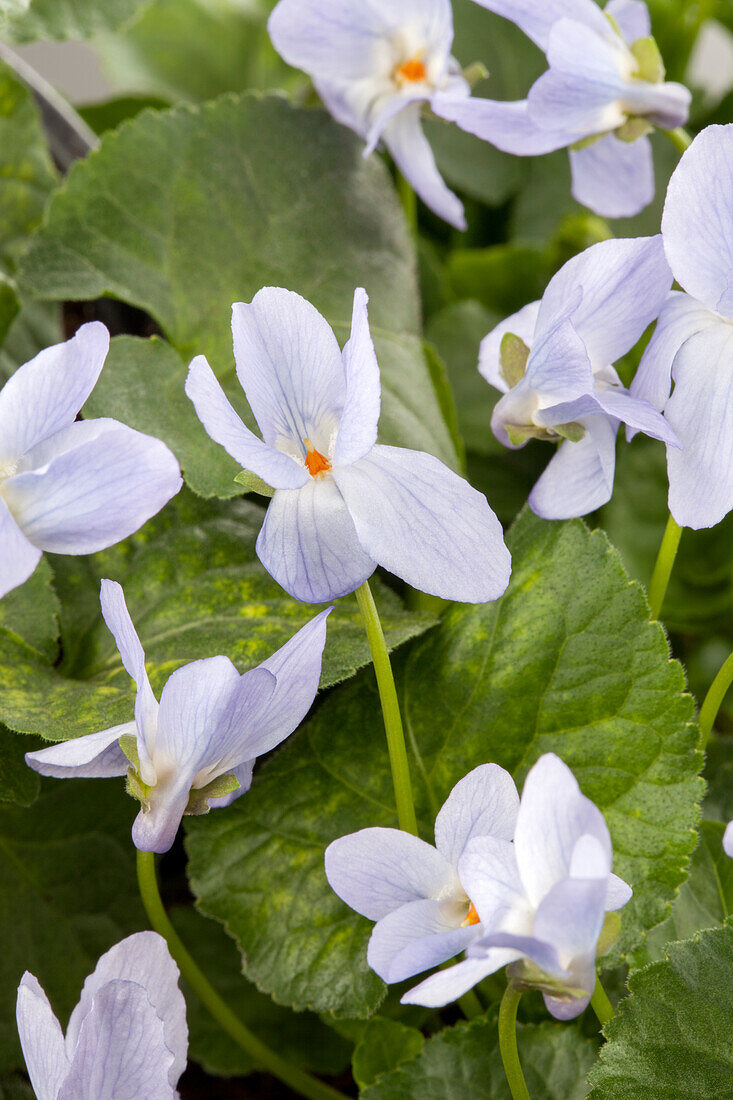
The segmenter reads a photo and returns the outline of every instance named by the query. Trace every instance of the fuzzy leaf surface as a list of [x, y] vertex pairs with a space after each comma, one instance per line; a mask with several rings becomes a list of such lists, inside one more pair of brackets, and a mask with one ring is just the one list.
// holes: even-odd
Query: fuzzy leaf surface
[[722, 928], [704, 931], [691, 939], [669, 945], [666, 958], [632, 975], [629, 980], [630, 996], [623, 1001], [618, 1016], [605, 1028], [608, 1040], [591, 1075], [592, 1090], [588, 1100], [665, 1100], [682, 1095], [690, 1100], [730, 1100], [733, 1094], [733, 927], [729, 923]]

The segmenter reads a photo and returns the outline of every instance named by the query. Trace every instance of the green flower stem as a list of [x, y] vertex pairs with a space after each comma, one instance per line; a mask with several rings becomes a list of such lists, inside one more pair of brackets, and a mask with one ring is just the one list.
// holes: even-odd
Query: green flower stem
[[396, 181], [397, 189], [412, 234], [416, 239], [418, 232], [418, 218], [417, 197], [412, 187], [398, 170]]
[[531, 1100], [521, 1067], [517, 1043], [516, 1022], [517, 1012], [522, 993], [509, 982], [500, 1004], [498, 1025], [500, 1052], [510, 1090], [513, 1100]]
[[648, 591], [648, 596], [652, 619], [659, 619], [662, 607], [678, 549], [682, 531], [670, 513]]
[[719, 710], [725, 696], [733, 683], [733, 652], [720, 669], [706, 695], [699, 713], [699, 726], [702, 736], [702, 748], [706, 747]]
[[378, 612], [368, 582], [367, 580], [355, 592], [363, 619], [373, 661], [382, 708], [394, 788], [399, 828], [414, 835], [418, 834], [404, 734], [399, 704], [388, 652]]
[[685, 152], [692, 142], [692, 138], [684, 128], [681, 127], [674, 130], [663, 130], [665, 134], [672, 143], [681, 153]]
[[590, 1003], [602, 1027], [604, 1027], [616, 1014], [614, 1009], [602, 985], [599, 977], [597, 977], [595, 988]]
[[347, 1100], [345, 1095], [292, 1065], [263, 1043], [243, 1024], [216, 992], [189, 953], [173, 927], [163, 905], [158, 888], [154, 853], [137, 851], [137, 871], [140, 894], [152, 928], [166, 940], [171, 954], [186, 981], [212, 1016], [228, 1035], [261, 1067], [288, 1086], [310, 1100]]

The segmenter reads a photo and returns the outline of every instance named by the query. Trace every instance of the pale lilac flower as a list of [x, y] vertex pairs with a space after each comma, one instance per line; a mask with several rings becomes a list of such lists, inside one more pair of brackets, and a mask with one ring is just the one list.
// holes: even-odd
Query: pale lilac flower
[[612, 845], [602, 813], [582, 794], [570, 769], [554, 754], [544, 754], [527, 775], [519, 808], [513, 842], [493, 836], [473, 837], [458, 863], [458, 874], [480, 917], [483, 935], [469, 945], [466, 960], [425, 980], [402, 997], [403, 1002], [436, 1007], [452, 1002], [485, 977], [509, 963], [511, 979], [542, 990], [547, 1007], [554, 1017], [567, 1020], [582, 1013], [594, 990], [596, 952], [607, 912], [619, 909], [631, 898], [631, 888], [611, 872]]
[[435, 847], [406, 832], [388, 828], [368, 828], [343, 837], [330, 844], [325, 853], [326, 874], [332, 889], [353, 909], [375, 922], [366, 957], [371, 968], [388, 983], [399, 982], [449, 959], [461, 951], [482, 932], [475, 909], [456, 872], [461, 856], [472, 837], [490, 836], [507, 843], [513, 835], [519, 801], [514, 782], [508, 773], [494, 764], [480, 765], [455, 785], [435, 820]]
[[697, 529], [715, 526], [733, 509], [733, 125], [709, 127], [700, 134], [684, 154], [670, 181], [662, 222], [662, 235], [668, 262], [676, 279], [686, 293], [671, 292], [659, 318], [657, 327], [631, 387], [631, 393], [661, 409], [685, 447], [681, 453], [668, 449], [669, 507], [678, 525]]
[[162, 853], [171, 848], [183, 814], [206, 814], [210, 808], [225, 807], [250, 789], [255, 758], [274, 748], [292, 733], [308, 712], [318, 690], [329, 609], [319, 614], [263, 664], [241, 676], [227, 656], [217, 656], [192, 662], [174, 672], [163, 687], [160, 703], [155, 698], [145, 668], [145, 655], [126, 606], [123, 591], [118, 583], [104, 579], [101, 590], [102, 613], [117, 645], [124, 667], [137, 685], [134, 721], [26, 754], [26, 762], [39, 773], [60, 778], [128, 776], [128, 790], [143, 805], [134, 823], [132, 837], [137, 849]]
[[466, 224], [462, 204], [440, 177], [430, 146], [422, 129], [421, 114], [424, 104], [430, 104], [439, 91], [453, 97], [469, 96], [470, 90], [451, 54], [453, 30], [451, 0], [279, 0], [268, 22], [273, 45], [288, 63], [309, 73], [327, 109], [338, 121], [356, 131], [367, 143], [364, 153], [367, 157], [382, 139], [401, 172], [429, 208], [452, 225], [464, 229]]
[[449, 599], [480, 604], [500, 597], [509, 582], [510, 560], [499, 523], [483, 495], [428, 453], [376, 444], [380, 404], [380, 374], [369, 330], [366, 292], [355, 291], [351, 336], [342, 353], [329, 325], [312, 305], [295, 293], [276, 288], [264, 288], [250, 304], [235, 303], [232, 322], [237, 373], [265, 441], [250, 432], [232, 408], [204, 357], [193, 360], [185, 389], [209, 435], [246, 468], [275, 489], [256, 548], [264, 567], [287, 592], [305, 602], [323, 602], [354, 592], [380, 564], [417, 589]]
[[560, 444], [559, 448], [529, 496], [530, 508], [545, 519], [563, 519], [585, 515], [610, 500], [614, 482], [616, 434], [621, 421], [673, 446], [679, 445], [672, 428], [648, 402], [629, 396], [612, 364], [632, 348], [649, 324], [656, 318], [672, 282], [660, 236], [627, 240], [614, 239], [598, 243], [569, 261], [551, 280], [541, 301], [530, 304], [495, 328], [481, 343], [479, 371], [490, 384], [504, 393], [492, 415], [492, 430], [504, 445], [518, 449], [532, 437]]
[[725, 852], [728, 856], [733, 857], [733, 820], [727, 824], [723, 839], [723, 847]]
[[477, 0], [482, 6], [516, 23], [546, 54], [550, 69], [535, 82], [525, 101], [506, 102], [440, 95], [433, 104], [434, 111], [472, 133], [511, 154], [533, 156], [568, 147], [573, 181], [572, 192], [577, 201], [605, 217], [633, 216], [652, 201], [655, 190], [651, 147], [647, 134], [654, 125], [668, 130], [685, 124], [692, 95], [682, 84], [664, 82], [664, 66], [651, 34], [649, 12], [642, 0], [611, 0], [602, 11], [593, 0]]
[[101, 957], [94, 972], [86, 979], [79, 1002], [73, 1011], [65, 1035], [38, 980], [27, 971], [22, 978], [17, 995], [17, 1024], [30, 1081], [39, 1100], [175, 1100], [177, 1083], [186, 1065], [188, 1038], [184, 997], [178, 986], [179, 972], [162, 937], [148, 930], [126, 938]]
[[177, 460], [163, 442], [108, 418], [76, 422], [76, 416], [96, 384], [110, 344], [106, 327], [98, 322], [83, 325], [70, 341], [48, 348], [17, 370], [0, 392], [0, 597], [25, 581], [33, 572], [43, 551], [62, 554], [88, 554], [107, 548], [132, 534], [178, 492], [182, 484]]

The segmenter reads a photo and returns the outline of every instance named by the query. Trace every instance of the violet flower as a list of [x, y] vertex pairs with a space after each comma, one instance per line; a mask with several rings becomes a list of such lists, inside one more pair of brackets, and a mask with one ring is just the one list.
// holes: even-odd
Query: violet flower
[[171, 848], [183, 814], [205, 814], [212, 808], [227, 806], [250, 788], [255, 759], [275, 747], [293, 732], [308, 712], [318, 690], [329, 609], [316, 616], [279, 650], [258, 667], [240, 675], [228, 657], [218, 656], [191, 662], [171, 674], [157, 703], [145, 670], [145, 655], [125, 603], [121, 585], [104, 579], [101, 591], [102, 613], [117, 644], [124, 667], [137, 685], [134, 721], [26, 754], [26, 761], [35, 771], [60, 778], [128, 776], [128, 790], [143, 806], [133, 825], [132, 837], [137, 849], [162, 853]]
[[246, 468], [275, 489], [256, 547], [261, 562], [278, 583], [296, 599], [323, 603], [358, 589], [379, 564], [422, 591], [453, 600], [480, 603], [499, 598], [509, 582], [510, 558], [499, 523], [483, 495], [430, 454], [376, 443], [380, 404], [380, 374], [369, 330], [366, 291], [355, 291], [351, 336], [342, 353], [330, 326], [312, 305], [296, 293], [276, 288], [263, 288], [250, 304], [235, 303], [232, 323], [237, 374], [262, 433], [263, 441], [245, 426], [228, 401], [204, 356], [192, 361], [185, 389], [209, 435]]
[[622, 385], [613, 363], [631, 349], [658, 313], [671, 285], [671, 273], [665, 260], [660, 236], [649, 238], [602, 241], [569, 261], [550, 281], [541, 302], [531, 303], [496, 327], [481, 343], [479, 370], [485, 379], [504, 394], [495, 407], [491, 422], [495, 436], [506, 446], [519, 449], [532, 437], [558, 444], [558, 450], [532, 490], [528, 502], [535, 513], [546, 519], [563, 519], [585, 515], [609, 501], [614, 485], [616, 435], [621, 421], [673, 447], [680, 446], [671, 425], [647, 402], [631, 395]]
[[17, 1026], [30, 1079], [38, 1100], [131, 1100], [134, 1096], [154, 1100], [173, 1100], [179, 1096], [175, 1086], [186, 1065], [188, 1041], [185, 1002], [178, 985], [179, 972], [163, 938], [151, 931], [129, 936], [101, 957], [94, 972], [85, 981], [81, 997], [70, 1018], [65, 1037], [38, 979], [28, 972], [23, 975], [17, 995]]
[[340, 838], [329, 845], [325, 854], [326, 875], [332, 888], [350, 907], [376, 923], [369, 942], [367, 960], [372, 969], [388, 983], [399, 982], [455, 956], [483, 933], [476, 910], [462, 885], [457, 869], [462, 854], [473, 837], [490, 836], [507, 843], [513, 835], [519, 800], [513, 780], [506, 770], [490, 763], [476, 768], [455, 785], [435, 821], [435, 847], [406, 832], [390, 828], [368, 828]]
[[733, 509], [733, 125], [708, 127], [694, 140], [671, 177], [662, 222], [662, 235], [667, 258], [674, 276], [685, 292], [673, 292], [668, 296], [630, 392], [661, 410], [683, 444], [684, 451], [667, 450], [670, 510], [678, 525], [697, 529], [715, 526]]
[[624, 906], [631, 896], [631, 888], [611, 872], [612, 846], [602, 813], [582, 794], [570, 769], [554, 754], [544, 754], [528, 773], [520, 802], [513, 842], [493, 836], [473, 837], [458, 863], [458, 874], [480, 917], [483, 935], [468, 946], [467, 959], [428, 978], [403, 996], [402, 1002], [438, 1007], [457, 999], [478, 982], [508, 964], [512, 981], [541, 990], [550, 1013], [558, 1019], [572, 1019], [585, 1009], [595, 988], [595, 957], [607, 914]]
[[610, 0], [602, 11], [593, 0], [476, 0], [482, 6], [514, 22], [546, 53], [549, 69], [533, 85], [526, 100], [509, 102], [442, 94], [432, 103], [435, 112], [506, 152], [522, 156], [534, 156], [569, 147], [573, 195], [576, 200], [602, 216], [615, 218], [635, 215], [653, 200], [655, 190], [652, 154], [648, 134], [654, 126], [670, 130], [685, 124], [692, 94], [681, 84], [664, 82], [665, 68], [651, 32], [648, 8], [641, 0]]
[[109, 333], [103, 324], [96, 322], [83, 325], [72, 339], [46, 349], [12, 375], [0, 393], [0, 598], [29, 578], [44, 552], [79, 555], [96, 552], [125, 539], [156, 513], [182, 486], [178, 461], [163, 442], [108, 418], [79, 421], [75, 418], [96, 384], [109, 348]]

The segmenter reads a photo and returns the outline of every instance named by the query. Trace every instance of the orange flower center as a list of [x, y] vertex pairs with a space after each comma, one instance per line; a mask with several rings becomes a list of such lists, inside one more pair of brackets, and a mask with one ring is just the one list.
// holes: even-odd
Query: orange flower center
[[418, 56], [408, 60], [397, 69], [397, 77], [405, 82], [413, 83], [425, 81], [427, 77], [427, 69], [422, 59]]
[[321, 477], [330, 471], [332, 467], [329, 461], [319, 452], [314, 447], [310, 439], [304, 438], [303, 442], [306, 446], [306, 452], [305, 464], [310, 474], [314, 478]]
[[480, 918], [473, 903], [470, 903], [469, 911], [465, 919], [462, 923], [462, 927], [471, 926], [480, 923]]

